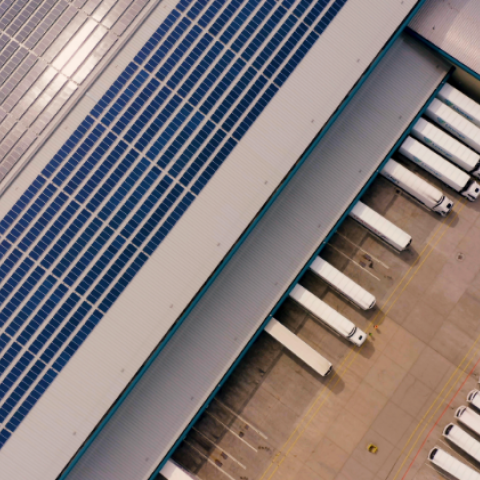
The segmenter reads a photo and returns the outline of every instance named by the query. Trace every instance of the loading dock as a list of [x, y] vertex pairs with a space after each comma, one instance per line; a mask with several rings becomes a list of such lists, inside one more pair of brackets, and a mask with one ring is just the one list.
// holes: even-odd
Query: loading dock
[[[219, 393], [217, 397], [266, 434], [267, 440], [249, 432], [249, 440], [262, 449], [253, 452], [232, 435], [220, 435], [220, 444], [242, 458], [247, 471], [228, 470], [237, 479], [243, 476], [256, 480], [262, 477], [280, 480], [331, 478], [341, 480], [362, 478], [376, 480], [399, 480], [410, 466], [408, 480], [413, 480], [422, 470], [425, 476], [435, 474], [425, 459], [440, 437], [443, 426], [436, 427], [437, 436], [428, 441], [414, 461], [425, 436], [447, 404], [447, 393], [453, 394], [466, 378], [465, 372], [473, 367], [480, 329], [476, 326], [480, 308], [480, 258], [476, 252], [480, 236], [480, 209], [453, 192], [456, 206], [449, 217], [443, 219], [421, 207], [383, 178], [378, 177], [362, 199], [367, 205], [412, 235], [414, 242], [411, 248], [399, 255], [351, 219], [347, 219], [322, 253], [326, 261], [376, 296], [379, 310], [361, 311], [309, 271], [301, 280], [302, 285], [372, 335], [358, 354], [290, 299], [286, 301], [277, 315], [278, 320], [332, 362], [335, 369], [330, 378], [316, 377], [290, 354], [266, 335], [261, 336], [245, 359]], [[226, 476], [207, 463], [202, 463], [191, 449], [183, 445], [174, 456], [202, 479], [226, 480]], [[453, 410], [464, 403], [467, 393], [476, 387], [476, 378], [469, 377], [449, 409], [445, 424], [453, 420]], [[377, 445], [379, 451], [373, 456], [365, 447], [371, 443]], [[427, 179], [429, 174], [418, 168], [415, 173]], [[208, 431], [212, 426], [205, 420], [199, 424]], [[440, 182], [433, 178], [432, 182], [438, 189]], [[468, 325], [474, 326], [473, 333], [468, 333]], [[232, 416], [226, 420], [239, 424]]]

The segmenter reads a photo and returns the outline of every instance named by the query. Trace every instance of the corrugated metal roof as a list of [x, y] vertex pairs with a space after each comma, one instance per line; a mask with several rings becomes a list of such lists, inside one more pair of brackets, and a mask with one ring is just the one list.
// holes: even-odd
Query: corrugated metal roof
[[441, 49], [480, 75], [480, 37], [478, 33], [480, 25], [480, 11], [478, 1], [474, 0], [427, 0], [417, 14], [410, 23], [409, 27]]
[[163, 458], [271, 310], [282, 294], [386, 155], [447, 72], [447, 66], [413, 39], [401, 37], [390, 50], [266, 214], [163, 350], [70, 474], [69, 479], [78, 480], [114, 478], [118, 480], [146, 479]]

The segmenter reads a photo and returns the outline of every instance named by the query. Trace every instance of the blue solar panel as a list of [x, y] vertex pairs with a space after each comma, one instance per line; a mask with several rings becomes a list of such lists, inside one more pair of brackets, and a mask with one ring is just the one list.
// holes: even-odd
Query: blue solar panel
[[186, 52], [203, 31], [200, 27], [194, 25], [183, 41], [179, 45], [168, 57], [156, 74], [157, 79], [164, 81], [167, 76], [174, 68]]
[[238, 53], [244, 46], [248, 41], [254, 35], [255, 31], [258, 27], [267, 17], [275, 7], [278, 3], [273, 0], [266, 0], [261, 7], [256, 13], [253, 18], [249, 21], [247, 25], [233, 43], [231, 47], [233, 51]]
[[70, 270], [69, 272], [63, 280], [64, 283], [69, 286], [73, 286], [76, 281], [84, 272], [97, 255], [113, 235], [115, 230], [107, 226], [100, 233], [91, 245], [83, 254]]
[[208, 3], [209, 0], [196, 0], [194, 4], [191, 6], [190, 10], [186, 13], [189, 18], [193, 20], [196, 18], [205, 7]]
[[[17, 340], [20, 344], [25, 345], [30, 340], [56, 307], [59, 305], [62, 299], [68, 291], [68, 288], [62, 284], [60, 284], [44, 303], [42, 307], [37, 312], [33, 318], [23, 330], [17, 338]], [[42, 335], [36, 337], [35, 343], [30, 346], [30, 351], [35, 354], [40, 350], [40, 344], [42, 344]], [[49, 332], [50, 330], [47, 326], [44, 332]]]
[[86, 208], [89, 210], [94, 211], [98, 209], [109, 193], [113, 191], [120, 181], [127, 173], [138, 157], [138, 153], [134, 151], [130, 151], [121, 161], [119, 164], [97, 191], [95, 196], [91, 198]]
[[[94, 123], [95, 119], [91, 116], [87, 116], [86, 118], [75, 131], [63, 146], [52, 159], [42, 172], [42, 176], [49, 178], [58, 167], [62, 163], [78, 144], [85, 134]], [[41, 180], [44, 181], [43, 177]]]
[[[167, 17], [157, 30], [143, 47], [134, 59], [135, 62], [141, 65], [165, 35], [180, 17], [179, 11], [173, 10]], [[122, 83], [118, 88], [117, 92], [118, 94], [118, 90], [126, 83]]]
[[27, 205], [31, 202], [33, 198], [44, 185], [46, 181], [43, 177], [37, 177], [37, 179], [30, 185], [26, 191], [20, 198], [10, 211], [2, 220], [0, 223], [0, 234], [4, 234], [6, 230], [10, 227]]
[[226, 7], [209, 28], [209, 32], [214, 36], [218, 36], [227, 23], [232, 20], [234, 14], [240, 6], [243, 0], [232, 0], [226, 4]]
[[343, 6], [347, 0], [337, 0], [326, 10], [329, 0], [181, 0], [64, 144], [0, 222], [0, 328], [0, 421], [4, 425], [0, 432], [0, 448], [6, 441], [186, 211]]
[[57, 190], [56, 186], [51, 185], [47, 185], [43, 192], [39, 195], [35, 202], [30, 206], [25, 213], [21, 218], [13, 227], [7, 235], [6, 239], [11, 242], [15, 242], [24, 231], [29, 226], [31, 221], [35, 218], [40, 211], [51, 198]]
[[[250, 61], [259, 50], [261, 50], [261, 47], [265, 41], [267, 41], [268, 37], [281, 22], [286, 14], [289, 11], [281, 6], [278, 7], [271, 15], [261, 28], [255, 35], [251, 40], [241, 55], [246, 61]], [[271, 51], [271, 44], [269, 44], [269, 49], [267, 52]]]
[[172, 176], [176, 177], [182, 170], [185, 166], [193, 157], [195, 153], [199, 151], [201, 145], [205, 142], [209, 135], [213, 132], [215, 128], [215, 124], [211, 121], [207, 121], [200, 131], [196, 134], [195, 138], [191, 141], [187, 148], [183, 152], [183, 153], [172, 166], [169, 172]]
[[[112, 101], [125, 85], [136, 71], [138, 70], [138, 66], [131, 62], [127, 67], [109, 89], [104, 95], [91, 112], [90, 112], [92, 116], [97, 118]], [[148, 48], [147, 45], [152, 44], [150, 40], [144, 48]], [[172, 15], [179, 14], [175, 10]], [[134, 59], [137, 60], [137, 57]]]
[[182, 125], [190, 114], [193, 112], [193, 107], [186, 103], [171, 121], [163, 133], [159, 136], [155, 142], [150, 148], [146, 154], [146, 156], [154, 161], [161, 151]]
[[128, 147], [127, 143], [120, 141], [107, 157], [103, 159], [102, 165], [94, 173], [91, 177], [85, 184], [75, 197], [76, 201], [83, 203], [91, 195], [93, 191], [100, 183], [110, 171], [118, 160], [119, 160]]
[[[227, 0], [213, 0], [208, 7], [197, 21], [198, 25], [202, 27], [202, 28], [206, 28], [213, 19], [218, 12], [227, 4]], [[186, 15], [193, 19], [193, 16], [189, 14]]]
[[91, 213], [83, 209], [69, 224], [66, 230], [58, 237], [56, 241], [44, 256], [40, 263], [44, 268], [50, 268], [62, 252], [67, 246], [71, 240], [91, 217]]
[[8, 325], [5, 330], [5, 333], [13, 337], [28, 319], [30, 320], [33, 312], [47, 295], [56, 283], [58, 281], [53, 276], [49, 276], [39, 287], [35, 292], [15, 316], [13, 320]]
[[162, 43], [158, 49], [144, 67], [148, 72], [153, 72], [163, 59], [166, 58], [172, 48], [178, 40], [187, 29], [192, 23], [188, 18], [182, 18], [177, 25]]
[[[151, 140], [168, 119], [169, 117], [182, 102], [182, 98], [175, 94], [164, 107], [160, 114], [158, 115], [135, 145], [135, 148], [141, 151], [145, 150]], [[148, 108], [144, 112], [149, 115], [143, 119], [139, 119], [139, 121], [148, 121], [156, 111], [154, 106], [151, 110], [147, 112]], [[163, 97], [159, 100], [163, 103]], [[160, 107], [161, 103], [157, 106]]]
[[97, 214], [100, 219], [106, 221], [110, 216], [122, 203], [135, 184], [150, 166], [150, 164], [146, 159], [141, 159], [126, 177], [123, 182], [105, 204], [101, 210]]

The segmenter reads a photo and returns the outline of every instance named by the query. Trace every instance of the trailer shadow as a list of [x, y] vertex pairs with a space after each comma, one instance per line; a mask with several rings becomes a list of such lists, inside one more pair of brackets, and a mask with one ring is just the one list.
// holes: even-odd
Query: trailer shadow
[[[273, 432], [279, 427], [268, 419], [272, 412], [271, 402], [278, 402], [292, 414], [281, 419], [283, 430], [292, 430], [303, 412], [319, 394], [324, 389], [336, 395], [345, 389], [344, 381], [337, 377], [331, 382], [334, 371], [324, 378], [308, 366], [266, 333], [261, 333], [238, 366], [225, 383], [174, 454], [172, 458], [193, 473], [198, 474], [207, 462], [211, 463], [210, 456], [226, 436], [232, 435], [232, 429], [237, 433], [240, 424], [238, 414], [267, 434], [268, 440], [258, 437], [252, 429], [244, 428], [246, 436], [242, 438], [251, 443], [260, 451], [254, 455], [271, 455], [280, 447]], [[297, 333], [302, 330], [309, 318], [308, 314], [292, 300], [288, 299], [274, 316], [293, 332]], [[215, 455], [215, 464], [220, 468], [229, 460]], [[227, 445], [232, 448], [231, 442], [233, 438], [227, 438]], [[237, 439], [236, 448], [242, 448], [242, 443]], [[287, 405], [292, 398], [297, 405]], [[234, 450], [233, 455], [239, 454]]]
[[362, 346], [362, 347], [358, 349], [358, 352], [363, 358], [368, 359], [372, 358], [375, 352], [375, 348], [374, 341], [373, 341], [369, 338], [368, 337], [366, 341]]

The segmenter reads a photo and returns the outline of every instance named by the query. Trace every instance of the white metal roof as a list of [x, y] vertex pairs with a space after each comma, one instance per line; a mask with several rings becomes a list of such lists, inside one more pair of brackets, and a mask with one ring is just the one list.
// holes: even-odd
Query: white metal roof
[[480, 75], [480, 40], [477, 34], [480, 24], [480, 13], [477, 0], [451, 0], [447, 1], [427, 0], [410, 23], [409, 27], [441, 49]]

